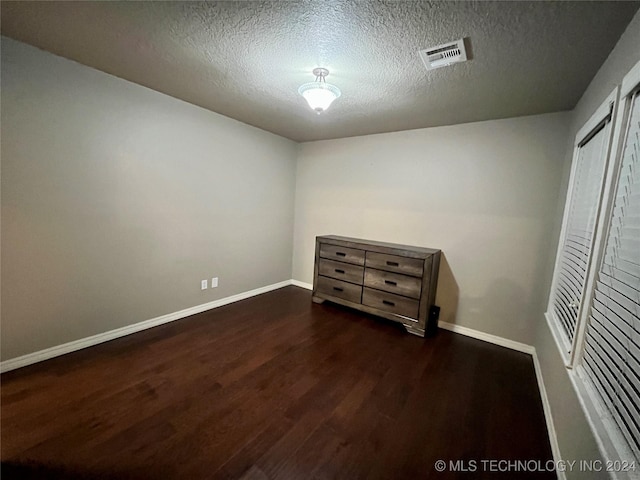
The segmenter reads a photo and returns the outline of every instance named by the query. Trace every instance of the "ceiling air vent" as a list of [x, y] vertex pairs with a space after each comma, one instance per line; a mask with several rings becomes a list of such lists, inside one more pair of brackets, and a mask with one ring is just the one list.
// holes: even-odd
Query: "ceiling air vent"
[[456, 41], [419, 51], [419, 54], [428, 70], [444, 67], [454, 63], [465, 62], [467, 59], [463, 38]]

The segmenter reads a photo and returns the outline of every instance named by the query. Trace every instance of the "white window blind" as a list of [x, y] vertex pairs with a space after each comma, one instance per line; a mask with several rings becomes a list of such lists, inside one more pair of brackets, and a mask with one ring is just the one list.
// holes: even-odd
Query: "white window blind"
[[554, 320], [561, 328], [566, 338], [568, 346], [572, 343], [576, 329], [579, 310], [582, 300], [590, 261], [605, 170], [610, 135], [611, 117], [610, 112], [600, 122], [577, 146], [577, 155], [575, 159], [575, 167], [572, 177], [572, 188], [566, 217], [565, 232], [559, 255], [559, 262], [556, 269], [555, 287], [552, 296], [552, 313]]
[[590, 308], [582, 358], [585, 373], [600, 398], [601, 405], [608, 411], [635, 457], [640, 459], [640, 102], [637, 92], [632, 100], [628, 123], [626, 129], [612, 210], [605, 247], [596, 281]]

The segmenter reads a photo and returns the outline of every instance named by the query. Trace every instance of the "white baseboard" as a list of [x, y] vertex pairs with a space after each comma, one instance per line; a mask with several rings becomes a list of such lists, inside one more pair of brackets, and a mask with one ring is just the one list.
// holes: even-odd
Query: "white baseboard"
[[310, 290], [313, 290], [313, 284], [299, 281], [297, 280], [292, 279], [291, 282], [292, 285], [296, 286]]
[[[556, 464], [562, 459], [554, 423], [553, 421], [550, 403], [548, 397], [537, 353], [534, 348], [532, 356], [533, 358], [535, 373], [541, 398], [545, 418], [548, 431], [549, 439], [553, 457]], [[557, 470], [556, 472], [558, 480], [566, 480], [566, 472]]]
[[0, 363], [0, 373], [2, 373], [79, 350], [111, 340], [138, 332], [225, 305], [278, 289], [292, 284], [293, 280], [287, 280], [278, 283], [266, 286], [210, 302], [185, 309], [123, 327], [49, 348], [4, 361]]
[[532, 355], [535, 353], [535, 347], [508, 339], [469, 328], [445, 322], [439, 322], [438, 327], [447, 330], [497, 345]]

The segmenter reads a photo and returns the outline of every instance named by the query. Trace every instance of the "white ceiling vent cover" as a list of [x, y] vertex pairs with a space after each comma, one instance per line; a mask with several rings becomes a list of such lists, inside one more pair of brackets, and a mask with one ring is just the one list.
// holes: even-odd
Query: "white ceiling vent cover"
[[428, 70], [444, 67], [454, 63], [458, 63], [467, 61], [467, 56], [464, 44], [464, 38], [456, 41], [423, 50], [418, 52]]

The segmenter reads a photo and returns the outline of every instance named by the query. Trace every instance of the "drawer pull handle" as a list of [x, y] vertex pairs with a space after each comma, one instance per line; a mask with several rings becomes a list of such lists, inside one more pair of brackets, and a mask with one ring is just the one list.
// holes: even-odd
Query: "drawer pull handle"
[[395, 303], [387, 300], [383, 300], [382, 303], [386, 305], [393, 306], [395, 306]]
[[389, 266], [398, 267], [399, 265], [399, 263], [397, 262], [388, 261], [385, 263]]
[[345, 272], [344, 270], [340, 269], [335, 269], [336, 274], [337, 273], [344, 274]]
[[336, 256], [345, 257], [346, 257], [346, 253], [340, 252], [336, 252]]
[[333, 290], [341, 292], [343, 292], [343, 288], [339, 287], [333, 287]]
[[397, 282], [388, 280], [385, 280], [385, 284], [395, 286], [397, 286]]

